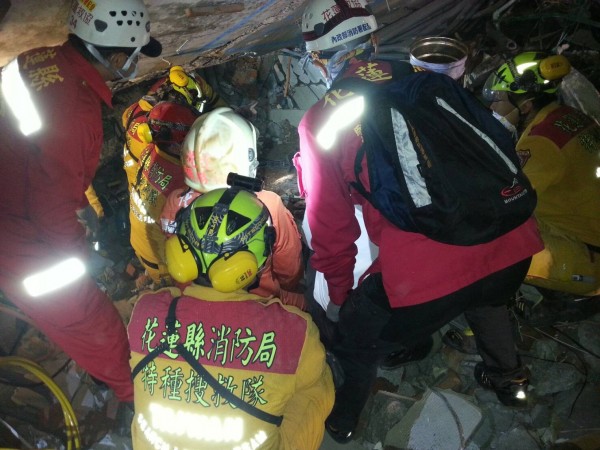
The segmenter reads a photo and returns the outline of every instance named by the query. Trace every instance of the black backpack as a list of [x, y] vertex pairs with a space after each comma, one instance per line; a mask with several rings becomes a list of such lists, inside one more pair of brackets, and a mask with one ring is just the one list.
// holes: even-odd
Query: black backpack
[[[365, 96], [365, 107], [361, 123], [363, 142], [355, 161], [356, 182], [352, 185], [391, 222], [403, 230], [422, 234], [434, 240], [449, 244], [466, 246], [489, 242], [522, 224], [531, 216], [536, 204], [536, 194], [520, 166], [511, 135], [483, 104], [454, 80], [446, 75], [430, 72], [417, 72], [403, 75], [385, 84], [378, 84], [356, 78], [347, 78], [334, 82], [332, 89], [346, 89]], [[370, 192], [359, 180], [362, 162], [366, 155]]]

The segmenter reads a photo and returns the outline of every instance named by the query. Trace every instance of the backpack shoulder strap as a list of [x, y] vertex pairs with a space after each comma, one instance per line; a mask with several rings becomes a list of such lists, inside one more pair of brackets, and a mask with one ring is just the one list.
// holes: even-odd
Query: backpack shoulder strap
[[[217, 393], [232, 405], [261, 420], [279, 427], [283, 421], [283, 416], [276, 416], [261, 410], [236, 396], [217, 381], [184, 346], [183, 344], [179, 344], [175, 347], [179, 354], [213, 389]], [[132, 371], [132, 380], [138, 374], [141, 369], [161, 353], [168, 349], [168, 345], [165, 341], [142, 359]], [[176, 308], [180, 297], [175, 297], [170, 304], [166, 321], [167, 331], [167, 336], [175, 335], [176, 314]]]

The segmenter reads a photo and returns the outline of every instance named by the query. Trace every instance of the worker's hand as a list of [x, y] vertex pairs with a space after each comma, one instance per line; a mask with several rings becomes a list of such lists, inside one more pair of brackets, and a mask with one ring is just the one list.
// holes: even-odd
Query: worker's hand
[[92, 206], [89, 205], [84, 208], [77, 210], [76, 215], [77, 213], [78, 220], [86, 230], [86, 238], [93, 240], [98, 232], [99, 228], [99, 219], [95, 211]]
[[329, 320], [335, 323], [339, 322], [339, 313], [341, 306], [337, 305], [330, 301], [328, 305], [327, 304], [326, 316]]

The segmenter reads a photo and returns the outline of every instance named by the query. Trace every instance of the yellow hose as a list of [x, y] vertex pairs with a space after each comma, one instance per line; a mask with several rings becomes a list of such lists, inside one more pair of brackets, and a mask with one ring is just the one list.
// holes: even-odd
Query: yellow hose
[[16, 366], [24, 369], [36, 376], [41, 381], [45, 384], [58, 400], [62, 409], [65, 423], [67, 440], [67, 450], [81, 450], [81, 440], [77, 420], [73, 408], [65, 395], [60, 388], [41, 366], [34, 362], [24, 358], [12, 356], [6, 357], [0, 357], [0, 367], [5, 366]]

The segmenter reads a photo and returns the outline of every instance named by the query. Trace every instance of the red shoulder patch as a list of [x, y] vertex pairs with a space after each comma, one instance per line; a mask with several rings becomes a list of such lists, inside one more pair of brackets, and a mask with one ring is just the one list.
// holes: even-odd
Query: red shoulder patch
[[136, 305], [128, 329], [132, 351], [146, 355], [162, 342], [168, 342], [170, 348], [158, 357], [164, 359], [181, 359], [174, 347], [178, 344], [183, 344], [203, 365], [284, 374], [295, 374], [303, 348], [308, 323], [300, 316], [289, 312], [276, 303], [265, 306], [253, 300], [231, 302], [223, 301], [205, 301], [185, 296], [180, 299], [177, 309], [176, 335], [167, 337], [166, 318], [171, 298], [169, 294], [160, 293], [144, 295]]
[[561, 106], [548, 114], [544, 120], [531, 128], [529, 136], [542, 136], [551, 140], [560, 148], [564, 147], [568, 142], [587, 128], [592, 124], [592, 120], [581, 112], [573, 108], [566, 106]]

